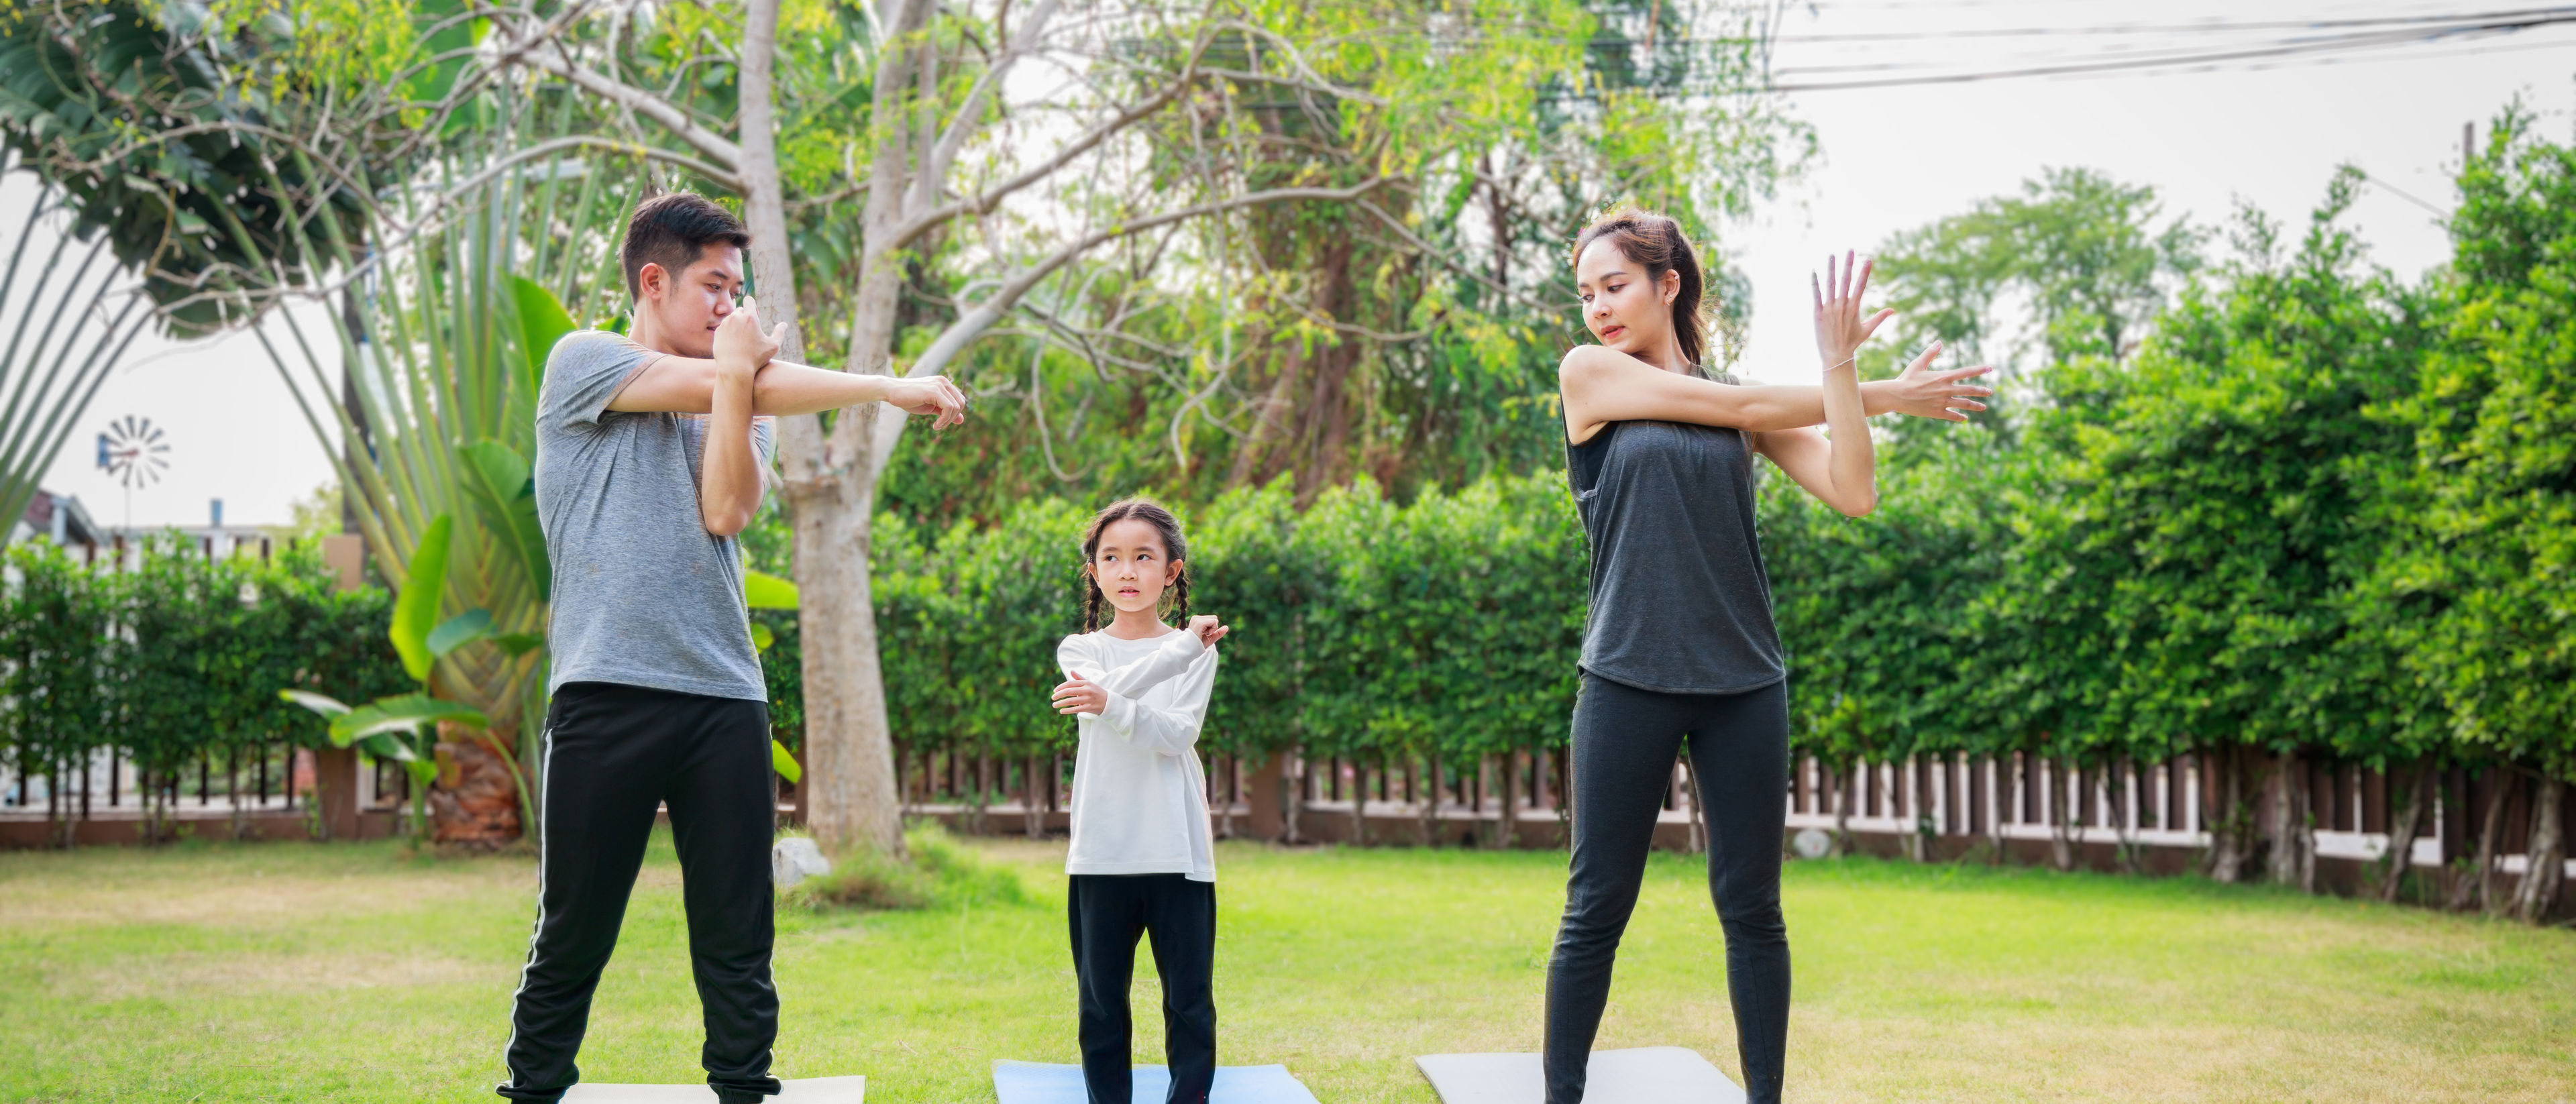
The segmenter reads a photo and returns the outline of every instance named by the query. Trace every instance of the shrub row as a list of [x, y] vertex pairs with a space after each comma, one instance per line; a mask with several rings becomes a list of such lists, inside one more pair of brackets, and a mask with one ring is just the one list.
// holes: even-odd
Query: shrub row
[[[2540, 142], [2511, 117], [2463, 176], [2454, 265], [2416, 283], [2376, 268], [2340, 218], [2359, 181], [2346, 173], [2300, 234], [2249, 213], [2238, 226], [2239, 257], [2195, 284], [2128, 356], [2057, 364], [2016, 385], [2007, 415], [1964, 427], [1909, 421], [1883, 426], [1881, 510], [1863, 521], [1840, 517], [1774, 477], [1760, 508], [1801, 751], [1834, 763], [1891, 762], [1917, 755], [2039, 755], [2091, 768], [2199, 752], [2240, 796], [2287, 774], [2271, 763], [2356, 764], [2393, 771], [2391, 808], [2433, 800], [2433, 769], [2465, 768], [2528, 792], [2534, 861], [2555, 871], [2564, 784], [2576, 766], [2576, 360], [2576, 150]], [[1294, 745], [1315, 756], [1461, 758], [1561, 746], [1567, 735], [1583, 614], [1585, 549], [1560, 473], [1539, 471], [1394, 503], [1363, 482], [1294, 511], [1283, 487], [1239, 491], [1182, 512], [1191, 534], [1195, 608], [1235, 624], [1203, 743], [1212, 753], [1254, 755]], [[876, 531], [877, 602], [893, 727], [904, 746], [1014, 757], [1063, 749], [1073, 730], [1045, 707], [1056, 641], [1078, 618], [1077, 533], [1090, 504], [1037, 499], [990, 525], [923, 534], [889, 516]], [[2210, 809], [2219, 864], [2249, 855], [2244, 804]], [[2274, 801], [2273, 854], [2284, 854], [2306, 815]], [[773, 675], [792, 716], [793, 664]]]
[[333, 575], [311, 546], [291, 546], [267, 560], [246, 556], [209, 559], [177, 537], [149, 542], [129, 570], [119, 570], [109, 558], [90, 565], [60, 547], [34, 541], [8, 549], [6, 592], [0, 592], [0, 747], [15, 774], [67, 776], [102, 751], [113, 751], [153, 779], [167, 779], [206, 757], [262, 754], [278, 745], [319, 746], [327, 740], [323, 719], [279, 699], [280, 688], [299, 687], [364, 699], [409, 685], [388, 639], [391, 597], [379, 587], [335, 593]]

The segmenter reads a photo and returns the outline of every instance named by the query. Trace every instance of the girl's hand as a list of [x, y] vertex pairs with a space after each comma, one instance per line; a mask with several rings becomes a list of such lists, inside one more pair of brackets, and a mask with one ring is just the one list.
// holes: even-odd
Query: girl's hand
[[1077, 672], [1068, 672], [1069, 680], [1058, 685], [1052, 690], [1052, 703], [1059, 714], [1069, 715], [1080, 714], [1098, 715], [1104, 712], [1108, 703], [1108, 692], [1097, 684], [1087, 680]]
[[1852, 264], [1856, 255], [1848, 251], [1838, 275], [1830, 256], [1822, 283], [1818, 284], [1811, 272], [1811, 285], [1815, 298], [1815, 329], [1818, 348], [1828, 372], [1851, 365], [1856, 351], [1894, 311], [1885, 309], [1865, 321], [1859, 315], [1860, 303], [1875, 262], [1862, 262], [1856, 272]]
[[1230, 627], [1221, 624], [1218, 617], [1210, 615], [1199, 615], [1191, 617], [1184, 629], [1198, 636], [1203, 647], [1212, 648], [1230, 631]]
[[1992, 388], [1963, 382], [1993, 370], [1991, 365], [1937, 372], [1930, 370], [1930, 365], [1944, 345], [1936, 340], [1893, 381], [1897, 385], [1888, 392], [1894, 397], [1893, 413], [1946, 421], [1966, 421], [1966, 416], [1958, 411], [1982, 411], [1987, 407], [1974, 399], [1993, 395]]

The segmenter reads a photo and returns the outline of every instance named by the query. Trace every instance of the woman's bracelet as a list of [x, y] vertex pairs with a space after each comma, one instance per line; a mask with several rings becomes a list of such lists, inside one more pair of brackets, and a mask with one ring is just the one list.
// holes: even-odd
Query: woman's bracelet
[[1829, 372], [1848, 364], [1853, 364], [1856, 359], [1856, 354], [1826, 367], [1824, 371]]

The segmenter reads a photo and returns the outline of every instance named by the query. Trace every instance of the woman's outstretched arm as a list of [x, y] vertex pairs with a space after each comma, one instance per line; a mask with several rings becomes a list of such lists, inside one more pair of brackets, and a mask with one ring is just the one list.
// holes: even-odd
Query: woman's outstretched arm
[[[1828, 421], [1823, 387], [1796, 385], [1728, 385], [1662, 370], [1626, 353], [1601, 345], [1580, 345], [1567, 353], [1560, 366], [1560, 389], [1568, 441], [1579, 444], [1590, 439], [1605, 423], [1633, 420], [1667, 421], [1755, 431], [1786, 430], [1823, 424]], [[1979, 399], [1993, 392], [1971, 380], [1993, 369], [1987, 366], [1932, 372], [1929, 357], [1918, 360], [1896, 379], [1859, 384], [1865, 417], [1889, 413], [1964, 421], [1955, 411], [1985, 409]]]
[[[1894, 312], [1886, 309], [1864, 320], [1858, 312], [1873, 265], [1863, 264], [1855, 276], [1848, 253], [1839, 275], [1829, 259], [1825, 282], [1815, 289], [1817, 343], [1825, 365], [1821, 390], [1828, 436], [1806, 427], [1757, 432], [1752, 442], [1756, 451], [1768, 456], [1809, 493], [1848, 516], [1859, 517], [1872, 513], [1878, 500], [1874, 479], [1874, 446], [1863, 410], [1855, 360], [1858, 347]], [[1940, 347], [1937, 342], [1908, 367], [1909, 374], [1923, 370]]]

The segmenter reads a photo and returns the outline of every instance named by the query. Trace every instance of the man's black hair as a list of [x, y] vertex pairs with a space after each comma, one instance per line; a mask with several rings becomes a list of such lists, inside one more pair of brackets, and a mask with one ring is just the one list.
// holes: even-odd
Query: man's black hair
[[741, 221], [719, 205], [695, 193], [675, 192], [648, 199], [639, 205], [629, 220], [622, 248], [622, 262], [631, 297], [641, 302], [640, 271], [646, 263], [659, 264], [674, 279], [700, 258], [706, 246], [720, 241], [746, 250], [752, 239]]

